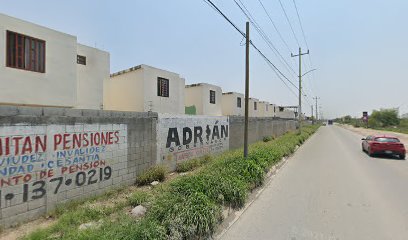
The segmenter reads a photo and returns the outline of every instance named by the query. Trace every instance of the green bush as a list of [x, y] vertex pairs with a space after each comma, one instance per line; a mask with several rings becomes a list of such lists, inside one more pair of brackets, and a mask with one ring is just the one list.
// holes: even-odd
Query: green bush
[[263, 142], [268, 142], [273, 140], [272, 136], [267, 136], [263, 137]]
[[159, 181], [161, 182], [165, 180], [167, 169], [164, 165], [157, 165], [150, 168], [146, 171], [141, 174], [137, 177], [136, 182], [139, 185], [147, 185], [154, 181]]

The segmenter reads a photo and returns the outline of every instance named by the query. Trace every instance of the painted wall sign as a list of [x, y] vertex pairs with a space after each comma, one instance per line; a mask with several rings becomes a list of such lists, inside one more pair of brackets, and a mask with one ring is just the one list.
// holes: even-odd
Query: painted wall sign
[[115, 160], [112, 156], [118, 156], [117, 152], [126, 150], [127, 134], [127, 126], [123, 125], [78, 124], [76, 125], [9, 126], [0, 127], [0, 209], [39, 199], [73, 189], [101, 183], [110, 180], [115, 169]]
[[176, 115], [160, 114], [159, 116], [157, 128], [158, 152], [159, 160], [174, 169], [177, 162], [195, 158], [209, 154], [222, 152], [229, 149], [229, 126], [228, 117], [217, 117]]

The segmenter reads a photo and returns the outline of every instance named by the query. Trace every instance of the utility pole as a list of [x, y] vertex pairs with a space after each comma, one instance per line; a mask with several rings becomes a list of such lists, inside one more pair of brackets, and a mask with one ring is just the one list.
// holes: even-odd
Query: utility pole
[[309, 54], [309, 49], [306, 53], [302, 53], [300, 46], [299, 48], [299, 54], [297, 55], [293, 55], [295, 54], [291, 53], [291, 57], [299, 57], [299, 77], [299, 107], [298, 111], [299, 123], [299, 132], [301, 132], [302, 122], [302, 107], [301, 109], [302, 100], [301, 102], [302, 96], [302, 70], [301, 65], [302, 67], [301, 60], [301, 56]]
[[311, 105], [311, 113], [312, 123], [313, 125], [315, 121], [314, 118], [313, 114], [314, 116], [313, 111], [313, 105]]
[[249, 26], [249, 22], [246, 22], [246, 59], [245, 80], [245, 119], [244, 140], [244, 157], [247, 158], [248, 154], [248, 134], [249, 114], [249, 49], [250, 45]]
[[312, 98], [315, 100], [315, 106], [316, 116], [316, 120], [318, 120], [318, 99], [320, 99], [320, 98], [316, 96], [317, 97]]

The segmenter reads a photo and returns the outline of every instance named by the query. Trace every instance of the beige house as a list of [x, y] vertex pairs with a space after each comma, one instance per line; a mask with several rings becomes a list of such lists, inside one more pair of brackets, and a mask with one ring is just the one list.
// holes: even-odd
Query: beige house
[[277, 107], [276, 117], [287, 119], [292, 119], [296, 118], [295, 112], [292, 109], [283, 107]]
[[76, 36], [70, 35], [15, 18], [0, 13], [0, 104], [64, 107], [71, 108], [103, 109], [103, 82], [109, 78], [109, 53], [90, 47], [78, 44]]
[[271, 110], [269, 102], [264, 101], [260, 101], [259, 104], [259, 115], [257, 116], [262, 117], [273, 117], [273, 107]]
[[249, 117], [258, 117], [260, 116], [259, 105], [259, 99], [253, 98], [249, 98]]
[[150, 111], [162, 113], [184, 114], [184, 92], [185, 80], [179, 74], [156, 68], [144, 64], [112, 74], [109, 80], [105, 82], [104, 103], [104, 108], [107, 110], [132, 111], [145, 112]]
[[245, 114], [245, 97], [243, 94], [234, 92], [228, 92], [222, 94], [222, 112], [224, 116], [244, 116]]
[[222, 116], [222, 91], [221, 87], [205, 83], [194, 84], [185, 86], [185, 107], [194, 107], [196, 110], [196, 114], [199, 115], [218, 116]]

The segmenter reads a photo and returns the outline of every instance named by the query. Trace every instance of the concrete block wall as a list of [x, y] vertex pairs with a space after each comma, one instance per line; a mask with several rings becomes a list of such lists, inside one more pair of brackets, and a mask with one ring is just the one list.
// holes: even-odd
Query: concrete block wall
[[[285, 120], [274, 118], [260, 118], [249, 118], [249, 133], [248, 137], [249, 143], [253, 143], [258, 141], [262, 141], [264, 137], [271, 136], [277, 137], [282, 135], [289, 131], [292, 131], [296, 129], [296, 120]], [[245, 118], [237, 116], [229, 116], [230, 130], [230, 138], [229, 149], [235, 149], [243, 147], [244, 142], [243, 135], [244, 137]]]
[[157, 113], [147, 113], [123, 112], [53, 108], [0, 106], [0, 224], [4, 227], [12, 226], [25, 221], [36, 218], [54, 208], [56, 204], [101, 194], [108, 189], [122, 185], [134, 184], [137, 175], [154, 164], [157, 156], [156, 133]]
[[[212, 154], [243, 147], [244, 117], [222, 117], [171, 115], [165, 115], [154, 113], [144, 113], [33, 107], [0, 106], [0, 226], [7, 227], [36, 218], [55, 208], [56, 204], [103, 194], [106, 190], [123, 185], [132, 185], [139, 174], [155, 164], [165, 164], [174, 170], [175, 163], [208, 154]], [[264, 136], [278, 136], [296, 128], [296, 121], [270, 118], [250, 118], [249, 142], [261, 141]]]

